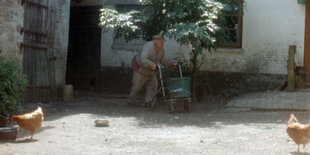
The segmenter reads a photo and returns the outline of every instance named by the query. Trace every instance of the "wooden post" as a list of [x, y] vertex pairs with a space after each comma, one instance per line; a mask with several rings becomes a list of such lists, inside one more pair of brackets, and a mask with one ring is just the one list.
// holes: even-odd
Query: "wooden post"
[[295, 59], [296, 49], [296, 45], [291, 45], [289, 46], [288, 61], [288, 81], [286, 90], [289, 91], [293, 91], [295, 88]]
[[306, 72], [308, 76], [307, 77], [307, 82], [310, 82], [310, 75], [309, 77], [310, 73], [310, 4], [308, 1], [308, 4], [306, 6], [306, 13], [305, 24], [306, 22], [305, 27], [305, 32], [304, 49], [304, 65]]

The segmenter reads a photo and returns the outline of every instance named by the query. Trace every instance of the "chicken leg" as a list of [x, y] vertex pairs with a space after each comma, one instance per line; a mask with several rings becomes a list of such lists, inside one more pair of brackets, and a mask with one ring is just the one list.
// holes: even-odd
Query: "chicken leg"
[[31, 132], [31, 138], [29, 139], [33, 140], [33, 138], [34, 132]]
[[27, 134], [26, 139], [29, 139], [29, 131], [26, 130], [26, 136]]

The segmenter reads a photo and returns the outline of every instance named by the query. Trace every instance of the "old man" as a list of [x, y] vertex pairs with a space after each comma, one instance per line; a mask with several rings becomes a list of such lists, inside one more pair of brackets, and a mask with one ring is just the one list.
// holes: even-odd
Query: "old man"
[[136, 96], [145, 86], [146, 92], [145, 103], [149, 109], [153, 109], [156, 103], [156, 98], [158, 87], [157, 73], [156, 70], [158, 64], [164, 65], [162, 66], [167, 67], [177, 66], [177, 63], [171, 63], [168, 59], [164, 59], [165, 55], [164, 46], [165, 39], [164, 39], [163, 35], [154, 35], [152, 41], [147, 42], [143, 47], [142, 51], [135, 56], [132, 61], [132, 67], [134, 72], [133, 77], [132, 84], [127, 104], [130, 106], [139, 106], [135, 101]]

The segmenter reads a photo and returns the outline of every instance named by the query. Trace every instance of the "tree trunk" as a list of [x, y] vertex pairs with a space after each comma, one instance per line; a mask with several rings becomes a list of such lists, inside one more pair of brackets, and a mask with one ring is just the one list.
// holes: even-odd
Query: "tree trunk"
[[196, 89], [196, 83], [198, 70], [197, 61], [197, 56], [198, 56], [197, 52], [193, 50], [194, 51], [192, 51], [194, 55], [193, 56], [192, 62], [193, 66], [192, 71], [192, 92], [193, 102], [197, 102]]

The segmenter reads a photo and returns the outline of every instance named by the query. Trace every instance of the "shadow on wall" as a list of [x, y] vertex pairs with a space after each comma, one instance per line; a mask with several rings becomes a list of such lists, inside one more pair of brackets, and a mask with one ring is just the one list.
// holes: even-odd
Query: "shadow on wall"
[[[218, 72], [200, 72], [198, 79], [199, 86], [204, 90], [206, 94], [214, 94], [214, 95], [222, 93], [240, 94], [245, 93], [277, 89], [281, 86], [286, 79], [286, 75], [265, 74], [251, 73], [240, 73]], [[132, 69], [130, 68], [107, 67], [101, 68], [100, 75], [100, 91], [108, 93], [128, 93], [131, 85], [132, 77]], [[257, 69], [252, 63], [248, 69]]]
[[246, 58], [245, 68], [245, 72], [250, 73], [258, 73], [259, 71], [259, 66], [261, 66], [260, 61], [260, 60], [262, 56], [257, 54], [256, 54], [252, 56], [247, 59]]

